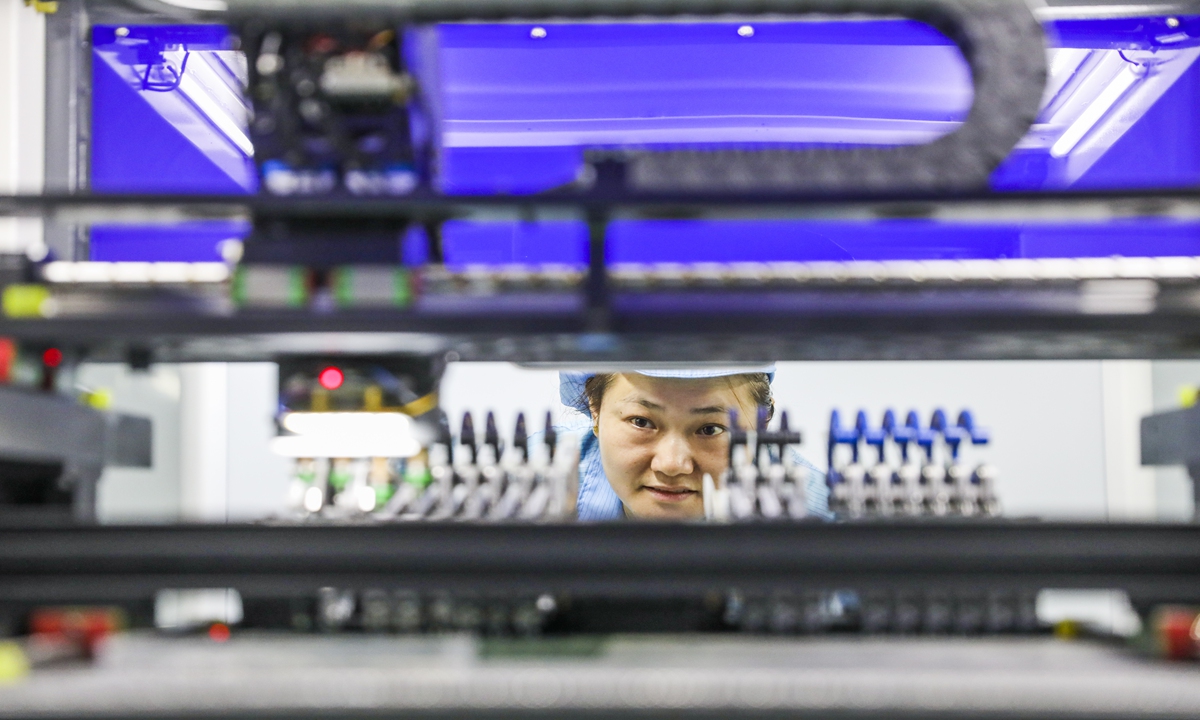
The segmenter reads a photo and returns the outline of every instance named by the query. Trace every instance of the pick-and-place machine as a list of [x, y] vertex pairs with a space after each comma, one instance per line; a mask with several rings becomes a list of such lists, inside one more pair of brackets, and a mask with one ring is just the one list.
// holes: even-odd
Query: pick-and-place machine
[[[485, 408], [456, 419], [438, 410], [438, 386], [446, 362], [501, 360], [571, 368], [826, 359], [1194, 357], [1200, 292], [1200, 196], [1174, 176], [1153, 189], [1064, 192], [1106, 152], [1097, 139], [1129, 130], [1136, 104], [1166, 103], [1200, 47], [1200, 20], [1173, 6], [1029, 5], [1019, 0], [775, 0], [690, 3], [488, 0], [292, 4], [252, 0], [204, 4], [59, 1], [48, 36], [94, 42], [94, 79], [208, 116], [193, 132], [220, 132], [252, 162], [254, 194], [144, 196], [119, 188], [0, 198], [3, 213], [45, 218], [49, 253], [15, 257], [4, 279], [1, 333], [29, 369], [14, 374], [13, 396], [38, 406], [62, 402], [51, 390], [79, 362], [275, 361], [280, 365], [277, 452], [294, 459], [290, 516], [252, 525], [109, 526], [16, 521], [0, 525], [0, 610], [15, 641], [0, 644], [0, 669], [19, 681], [0, 688], [0, 714], [16, 717], [348, 715], [729, 716], [1194, 715], [1200, 708], [1193, 667], [1146, 664], [1111, 638], [1060, 646], [1038, 612], [1039, 592], [1056, 588], [1124, 591], [1147, 653], [1195, 656], [1193, 603], [1200, 603], [1200, 534], [1192, 524], [1094, 524], [1004, 520], [997, 469], [973, 459], [990, 438], [970, 412], [831, 414], [824, 474], [801, 462], [782, 396], [777, 421], [762, 416], [731, 433], [729, 470], [706, 484], [703, 523], [574, 523], [580, 439], [530, 411], [505, 438]], [[890, 33], [869, 15], [920, 34], [911, 47], [955, 49], [966, 63], [970, 93], [953, 130], [889, 142], [614, 144], [589, 141], [531, 189], [498, 170], [490, 186], [464, 181], [461, 118], [462, 65], [444, 61], [452, 32], [477, 33], [479, 46], [551, 42], [633, 21], [638, 33], [723, 35], [748, 43], [777, 31], [810, 43], [819, 22], [844, 45]], [[763, 219], [821, 226], [843, 250], [768, 256], [639, 254], [665, 221], [688, 237]], [[205, 261], [126, 260], [104, 255], [116, 223], [243, 222], [247, 232]], [[957, 255], [846, 253], [856, 234], [916, 232], [919, 237], [995, 238], [1013, 221], [1053, 220], [1042, 235]], [[509, 241], [529, 250], [484, 262], [464, 249], [487, 223], [508, 223]], [[235, 99], [252, 109], [243, 130], [213, 119]], [[244, 56], [244, 94], [203, 87], [204, 79], [235, 77]], [[1147, 461], [1192, 463], [1186, 454], [1145, 450]], [[831, 519], [812, 516], [813, 493], [827, 495]], [[1052, 628], [1061, 637], [1097, 632], [1068, 622]], [[92, 666], [55, 666], [74, 650]]]

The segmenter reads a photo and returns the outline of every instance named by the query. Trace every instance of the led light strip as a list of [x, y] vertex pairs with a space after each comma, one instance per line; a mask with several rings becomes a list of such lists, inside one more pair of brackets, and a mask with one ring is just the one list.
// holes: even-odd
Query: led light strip
[[1103, 279], [1200, 280], [1200, 257], [1158, 257], [1154, 258], [1096, 258], [969, 260], [813, 262], [750, 263], [647, 264], [618, 264], [611, 269], [611, 278], [622, 289], [656, 288], [676, 286], [751, 286], [765, 284], [878, 283], [899, 282], [924, 283], [1073, 281]]
[[230, 276], [229, 268], [224, 263], [204, 262], [189, 263], [177, 262], [77, 262], [55, 261], [42, 266], [42, 277], [47, 282], [55, 284], [104, 284], [127, 285], [150, 284], [214, 284], [226, 282]]

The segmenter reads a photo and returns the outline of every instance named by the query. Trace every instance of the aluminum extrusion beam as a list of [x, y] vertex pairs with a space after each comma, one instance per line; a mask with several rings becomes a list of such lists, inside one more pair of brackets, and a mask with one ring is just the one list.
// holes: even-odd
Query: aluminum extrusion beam
[[886, 218], [919, 218], [951, 222], [998, 221], [1103, 221], [1144, 217], [1165, 217], [1182, 220], [1200, 218], [1200, 190], [1184, 189], [1020, 193], [838, 192], [763, 191], [721, 194], [694, 192], [559, 192], [525, 196], [487, 195], [440, 195], [421, 193], [396, 198], [304, 197], [90, 194], [0, 195], [0, 216], [41, 217], [63, 222], [96, 223], [169, 224], [192, 220], [248, 220], [258, 215], [281, 219], [387, 219], [429, 222], [478, 216], [494, 219], [585, 218], [588, 212], [603, 211], [612, 219], [645, 217], [701, 219], [798, 218], [853, 221]]
[[737, 588], [747, 592], [833, 588], [879, 590], [988, 592], [1058, 588], [1114, 588], [1127, 590], [1135, 602], [1200, 601], [1200, 525], [1074, 524], [984, 521], [867, 524], [779, 523], [720, 525], [631, 523], [558, 525], [434, 523], [363, 526], [233, 526], [0, 528], [0, 601], [61, 603], [146, 601], [160, 588], [234, 587], [246, 598], [302, 597], [323, 586], [505, 594], [555, 592], [608, 597], [679, 597]]

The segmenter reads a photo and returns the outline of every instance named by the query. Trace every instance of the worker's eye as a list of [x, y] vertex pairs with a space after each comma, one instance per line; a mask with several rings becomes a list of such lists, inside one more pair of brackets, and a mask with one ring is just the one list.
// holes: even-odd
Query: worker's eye
[[639, 416], [633, 416], [628, 421], [637, 428], [646, 429], [653, 429], [654, 425], [649, 419]]
[[718, 436], [726, 432], [726, 428], [724, 426], [717, 424], [709, 424], [700, 428], [698, 432], [699, 435], [707, 437], [713, 437]]

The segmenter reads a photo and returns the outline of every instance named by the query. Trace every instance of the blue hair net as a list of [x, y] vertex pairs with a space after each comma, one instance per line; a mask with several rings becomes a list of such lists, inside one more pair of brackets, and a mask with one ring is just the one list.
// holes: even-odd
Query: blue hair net
[[[633, 372], [650, 377], [692, 379], [701, 379], [755, 373], [764, 373], [768, 375], [768, 381], [772, 383], [776, 372], [774, 364], [757, 366], [694, 368], [674, 368], [670, 367], [639, 369]], [[560, 372], [560, 399], [562, 403], [590, 417], [590, 412], [585, 393], [585, 382], [598, 373], [584, 372]]]

